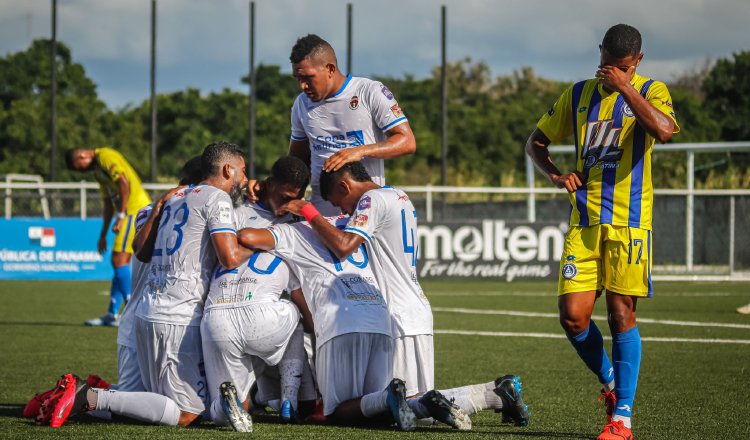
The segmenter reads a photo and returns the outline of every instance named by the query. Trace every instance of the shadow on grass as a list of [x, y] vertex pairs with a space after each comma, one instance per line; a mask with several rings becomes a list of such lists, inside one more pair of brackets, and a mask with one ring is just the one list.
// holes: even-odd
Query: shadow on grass
[[26, 404], [10, 403], [0, 403], [0, 417], [21, 417]]

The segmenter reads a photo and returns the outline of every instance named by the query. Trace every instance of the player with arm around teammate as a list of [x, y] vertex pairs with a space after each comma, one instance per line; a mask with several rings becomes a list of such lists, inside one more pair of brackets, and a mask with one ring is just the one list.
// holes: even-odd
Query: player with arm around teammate
[[[201, 324], [204, 358], [209, 394], [210, 414], [215, 423], [222, 425], [228, 422], [237, 431], [249, 432], [253, 429], [250, 416], [244, 409], [247, 404], [242, 402], [250, 390], [253, 368], [260, 363], [278, 367], [281, 383], [269, 383], [265, 375], [256, 373], [256, 380], [266, 396], [270, 394], [267, 389], [274, 386], [280, 389], [281, 406], [280, 415], [286, 421], [297, 421], [298, 400], [308, 402], [308, 412], [312, 410], [317, 394], [304, 348], [303, 331], [300, 321], [300, 310], [308, 313], [297, 278], [279, 257], [260, 251], [231, 271], [218, 263], [212, 278]], [[268, 178], [259, 184], [260, 199], [254, 203], [246, 201], [235, 210], [237, 230], [248, 227], [259, 228], [292, 221], [291, 215], [278, 214], [282, 205], [291, 200], [302, 197], [309, 181], [309, 168], [296, 157], [285, 156], [275, 162]], [[303, 380], [307, 385], [300, 391]]]
[[[547, 114], [543, 115], [524, 147], [537, 167], [556, 187], [568, 189], [571, 201], [570, 228], [567, 234], [562, 256], [558, 288], [558, 303], [561, 324], [577, 353], [601, 383], [607, 418], [599, 440], [632, 439], [631, 416], [641, 359], [641, 339], [636, 322], [637, 298], [652, 297], [651, 271], [653, 187], [651, 177], [651, 155], [655, 141], [666, 142], [679, 130], [672, 107], [672, 100], [665, 84], [635, 73], [643, 57], [640, 33], [630, 25], [618, 24], [607, 31], [600, 46], [600, 62], [594, 78], [576, 83], [562, 94]], [[576, 150], [576, 169], [564, 174], [554, 164], [547, 149], [550, 143], [557, 142], [572, 134]], [[609, 325], [613, 340], [612, 362], [607, 355], [601, 333], [591, 317], [595, 302], [605, 288]]]
[[[394, 375], [406, 379], [408, 396], [423, 396], [407, 401], [420, 419], [430, 417], [430, 411], [424, 406], [432, 399], [439, 399], [434, 390], [434, 357], [431, 307], [419, 283], [416, 272], [417, 254], [417, 225], [416, 210], [404, 191], [391, 187], [382, 187], [372, 181], [364, 166], [359, 162], [350, 162], [334, 172], [322, 172], [320, 178], [322, 196], [351, 217], [343, 230], [331, 227], [310, 203], [303, 201], [292, 201], [286, 207], [296, 214], [303, 215], [326, 246], [340, 258], [347, 258], [355, 248], [363, 245], [369, 251], [379, 285], [383, 286], [392, 321]], [[504, 418], [520, 426], [528, 425], [529, 413], [521, 395], [520, 379], [514, 375], [505, 375], [491, 382], [439, 391], [467, 414], [486, 409], [502, 410]], [[458, 414], [447, 422], [460, 429], [464, 419]]]

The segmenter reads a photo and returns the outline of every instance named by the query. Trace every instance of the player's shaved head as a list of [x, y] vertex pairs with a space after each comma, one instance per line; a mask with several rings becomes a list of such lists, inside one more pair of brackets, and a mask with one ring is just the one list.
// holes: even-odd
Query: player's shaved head
[[340, 181], [347, 178], [357, 182], [370, 182], [372, 181], [371, 177], [363, 164], [359, 161], [355, 162], [349, 162], [337, 170], [329, 172], [325, 170], [321, 172], [319, 182], [321, 195], [324, 200], [328, 200], [328, 196], [332, 188]]
[[601, 44], [601, 48], [607, 51], [613, 58], [624, 58], [630, 56], [636, 57], [640, 54], [642, 41], [640, 32], [634, 27], [624, 24], [618, 24], [610, 28], [606, 33]]
[[309, 59], [316, 64], [326, 64], [331, 63], [337, 65], [337, 60], [334, 49], [329, 43], [317, 35], [313, 34], [309, 34], [298, 39], [292, 49], [290, 56], [291, 63], [296, 64], [305, 59]]

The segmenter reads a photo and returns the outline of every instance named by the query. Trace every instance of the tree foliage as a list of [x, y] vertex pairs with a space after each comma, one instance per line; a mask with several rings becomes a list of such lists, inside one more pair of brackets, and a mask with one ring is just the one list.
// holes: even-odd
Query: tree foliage
[[[539, 118], [569, 84], [540, 78], [530, 67], [523, 67], [511, 74], [493, 77], [488, 64], [466, 58], [447, 64], [448, 97], [447, 156], [449, 185], [522, 185], [524, 169], [523, 145]], [[37, 40], [26, 50], [0, 58], [0, 173], [48, 174], [49, 164], [50, 40]], [[121, 150], [143, 177], [149, 175], [150, 147], [150, 101], [112, 111], [97, 97], [96, 86], [80, 64], [74, 62], [70, 48], [58, 42], [56, 63], [58, 75], [58, 141], [60, 153], [68, 148], [110, 146]], [[750, 140], [750, 129], [746, 122], [750, 117], [750, 52], [743, 52], [687, 73], [669, 85], [682, 132], [674, 138], [675, 142]], [[158, 95], [158, 174], [162, 180], [172, 181], [185, 160], [200, 153], [205, 145], [217, 139], [232, 141], [248, 151], [248, 93], [228, 89], [203, 95], [198, 89], [190, 89]], [[436, 67], [428, 78], [417, 79], [412, 76], [378, 78], [393, 91], [409, 119], [417, 141], [417, 154], [388, 161], [388, 180], [397, 184], [436, 184], [440, 183], [441, 153], [441, 69]], [[290, 108], [299, 91], [295, 79], [274, 65], [259, 65], [256, 71], [256, 175], [263, 176], [277, 157], [287, 153], [290, 130]], [[656, 155], [654, 173], [657, 186], [681, 186], [684, 181], [684, 153]], [[707, 179], [729, 172], [729, 184], [742, 185], [749, 175], [746, 168], [708, 167], [701, 171]], [[64, 170], [62, 159], [57, 165], [61, 180], [82, 178]], [[701, 161], [718, 164], [724, 155], [698, 155]], [[572, 158], [561, 157], [562, 164], [572, 164]], [[248, 85], [248, 77], [239, 80]]]

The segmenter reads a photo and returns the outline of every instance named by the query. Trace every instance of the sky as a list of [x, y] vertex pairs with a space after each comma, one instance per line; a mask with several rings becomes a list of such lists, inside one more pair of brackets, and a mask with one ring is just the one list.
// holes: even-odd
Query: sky
[[[346, 3], [353, 3], [352, 74], [362, 76], [413, 76], [424, 79], [440, 61], [440, 5], [447, 7], [447, 59], [453, 61], [468, 57], [486, 62], [494, 75], [506, 75], [527, 65], [544, 78], [568, 81], [592, 77], [599, 61], [598, 46], [606, 29], [617, 23], [628, 23], [641, 31], [645, 56], [638, 73], [668, 82], [685, 72], [699, 70], [708, 59], [729, 58], [734, 53], [750, 49], [750, 0], [443, 0], [256, 0], [256, 63], [282, 65], [282, 72], [290, 72], [289, 51], [298, 37], [314, 32], [334, 45], [343, 71], [346, 65]], [[249, 71], [249, 0], [157, 0], [158, 29], [157, 46], [157, 92], [164, 93], [195, 87], [204, 93], [225, 89], [248, 91], [239, 79]], [[151, 0], [58, 0], [58, 38], [72, 49], [74, 61], [79, 62], [98, 86], [98, 95], [113, 109], [140, 102], [149, 98], [150, 26]], [[33, 39], [51, 37], [51, 0], [0, 0], [0, 56], [26, 49]]]

